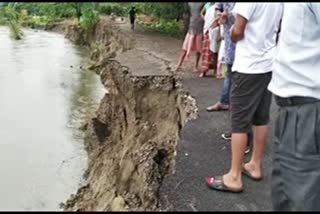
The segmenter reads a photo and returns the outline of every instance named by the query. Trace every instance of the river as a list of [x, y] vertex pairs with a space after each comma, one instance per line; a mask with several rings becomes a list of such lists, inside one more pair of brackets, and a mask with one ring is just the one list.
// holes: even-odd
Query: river
[[75, 193], [83, 181], [83, 174], [86, 168], [87, 161], [83, 143], [83, 134], [79, 129], [89, 113], [94, 111], [104, 92], [98, 76], [91, 72], [84, 70], [85, 64], [84, 53], [62, 35], [50, 32], [24, 29], [25, 37], [17, 42], [9, 38], [9, 30], [5, 27], [0, 27], [0, 160], [0, 210], [61, 210], [59, 203], [64, 202], [70, 195]]

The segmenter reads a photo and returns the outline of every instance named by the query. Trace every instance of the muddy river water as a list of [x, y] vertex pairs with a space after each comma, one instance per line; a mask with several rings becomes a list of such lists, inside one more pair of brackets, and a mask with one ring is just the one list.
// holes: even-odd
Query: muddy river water
[[83, 144], [83, 134], [79, 129], [89, 112], [93, 112], [104, 92], [99, 79], [94, 73], [82, 69], [85, 65], [83, 53], [62, 35], [50, 32], [31, 30], [24, 30], [25, 36], [21, 41], [10, 40], [8, 28], [0, 26], [0, 210], [60, 210], [59, 203], [64, 202], [70, 195], [75, 193], [83, 180], [82, 176], [86, 168], [86, 154]]

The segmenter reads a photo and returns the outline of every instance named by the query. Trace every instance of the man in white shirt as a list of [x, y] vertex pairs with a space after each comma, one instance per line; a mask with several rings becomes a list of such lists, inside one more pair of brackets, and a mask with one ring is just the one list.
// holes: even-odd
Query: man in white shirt
[[[231, 142], [232, 148], [232, 156], [231, 167], [228, 173], [222, 176], [217, 176], [207, 177], [206, 182], [210, 188], [217, 190], [232, 192], [242, 192], [243, 188], [242, 179], [242, 173], [246, 175], [253, 180], [262, 180], [261, 164], [267, 135], [269, 116], [269, 111], [271, 103], [271, 94], [267, 88], [270, 81], [273, 68], [273, 57], [276, 44], [276, 37], [282, 13], [282, 3], [236, 3], [233, 12], [236, 17], [235, 23], [231, 31], [231, 38], [233, 42], [237, 42], [235, 56], [235, 60], [232, 68], [231, 103], [231, 115], [232, 137]], [[247, 143], [248, 134], [251, 130], [254, 125], [254, 146], [251, 160], [247, 163], [243, 165], [243, 158]]]
[[299, 3], [284, 3], [284, 11], [276, 58], [275, 60], [273, 76], [268, 89], [275, 95], [276, 103], [280, 106], [279, 113], [276, 123], [275, 136], [275, 143], [274, 166], [271, 183], [272, 200], [275, 211], [320, 211], [320, 3], [304, 2]]

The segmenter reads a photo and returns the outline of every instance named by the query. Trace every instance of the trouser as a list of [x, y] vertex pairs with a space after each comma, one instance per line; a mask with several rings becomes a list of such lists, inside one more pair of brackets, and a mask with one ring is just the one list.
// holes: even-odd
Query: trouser
[[223, 84], [221, 96], [220, 101], [222, 104], [229, 105], [230, 103], [230, 96], [231, 80], [231, 72], [232, 64], [227, 64], [227, 69]]
[[271, 191], [272, 203], [275, 211], [320, 211], [320, 102], [310, 102], [304, 105], [302, 101], [307, 98], [300, 98], [300, 103], [297, 105], [297, 100], [289, 99], [282, 99], [276, 96], [276, 101], [280, 107], [275, 129], [275, 147], [274, 162], [271, 183]]

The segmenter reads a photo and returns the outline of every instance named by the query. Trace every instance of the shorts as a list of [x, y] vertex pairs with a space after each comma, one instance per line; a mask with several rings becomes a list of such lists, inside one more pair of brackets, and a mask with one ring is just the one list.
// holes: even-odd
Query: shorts
[[269, 117], [272, 95], [270, 91], [267, 88], [273, 74], [270, 72], [262, 74], [245, 74], [237, 72], [232, 72], [231, 97], [231, 123], [232, 133], [248, 133], [251, 131], [252, 125], [257, 126], [261, 126], [269, 124]]

